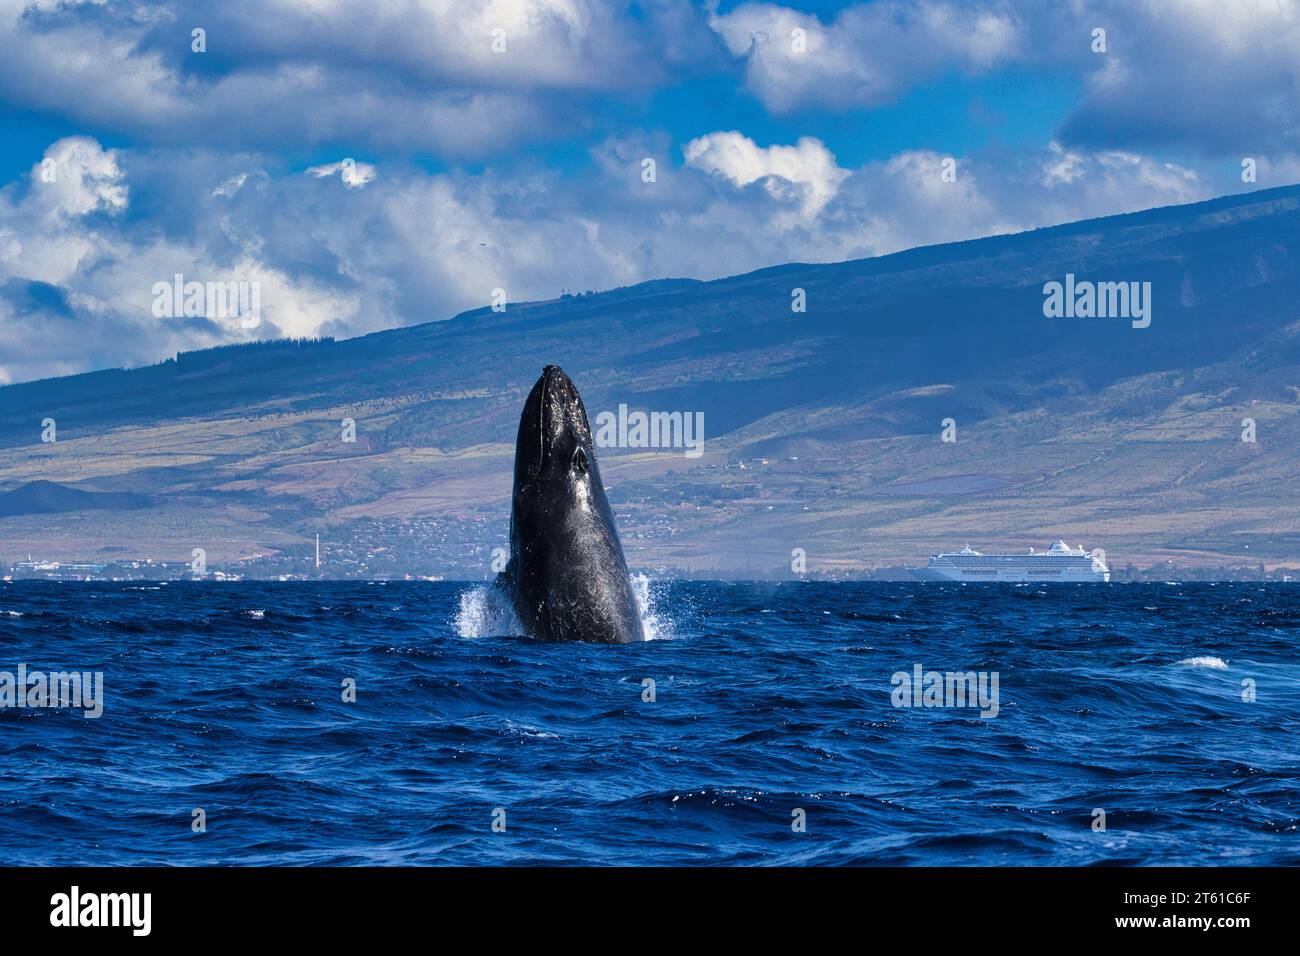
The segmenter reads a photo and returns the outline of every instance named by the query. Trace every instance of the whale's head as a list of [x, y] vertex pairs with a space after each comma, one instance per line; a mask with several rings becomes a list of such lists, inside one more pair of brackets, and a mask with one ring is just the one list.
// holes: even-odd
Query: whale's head
[[566, 486], [577, 489], [595, 484], [603, 498], [604, 493], [597, 473], [593, 482], [595, 467], [594, 443], [585, 408], [575, 385], [559, 366], [549, 364], [533, 387], [525, 403], [518, 432], [515, 463], [515, 489], [534, 496]]
[[529, 633], [546, 640], [586, 640], [616, 643], [642, 639], [640, 619], [630, 585], [626, 563], [598, 468], [593, 437], [585, 407], [574, 383], [560, 367], [548, 365], [525, 401], [517, 437], [512, 508], [510, 582], [520, 619]]

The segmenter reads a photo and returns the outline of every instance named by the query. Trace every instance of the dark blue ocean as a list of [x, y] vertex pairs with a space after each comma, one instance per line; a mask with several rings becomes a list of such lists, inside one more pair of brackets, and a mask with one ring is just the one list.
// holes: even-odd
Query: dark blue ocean
[[[654, 640], [635, 646], [548, 645], [496, 636], [482, 585], [443, 583], [271, 583], [69, 584], [0, 584], [0, 671], [103, 671], [103, 716], [87, 720], [79, 709], [0, 709], [0, 864], [1300, 864], [1300, 587], [1257, 585], [968, 586], [929, 584], [804, 584], [650, 583], [647, 592]], [[972, 707], [895, 707], [893, 674], [928, 670], [998, 674], [998, 715], [986, 719]], [[192, 832], [194, 809], [206, 813], [206, 833]], [[356, 681], [356, 702], [341, 699], [347, 678]], [[492, 830], [496, 810], [504, 811], [504, 833]]]

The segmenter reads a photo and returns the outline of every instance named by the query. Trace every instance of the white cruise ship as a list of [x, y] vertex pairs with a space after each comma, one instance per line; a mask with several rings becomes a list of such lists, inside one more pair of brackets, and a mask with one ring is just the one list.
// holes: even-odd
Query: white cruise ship
[[925, 568], [915, 571], [922, 580], [1014, 582], [1109, 582], [1110, 574], [1103, 551], [1099, 549], [1089, 552], [1080, 547], [1072, 548], [1058, 539], [1047, 551], [1030, 551], [1026, 553], [1005, 553], [983, 554], [966, 546], [961, 551], [934, 554]]

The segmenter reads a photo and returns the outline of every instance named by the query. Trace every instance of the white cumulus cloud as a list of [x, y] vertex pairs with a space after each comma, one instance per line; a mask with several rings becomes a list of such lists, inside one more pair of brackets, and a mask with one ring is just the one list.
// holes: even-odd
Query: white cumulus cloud
[[42, 187], [31, 193], [49, 212], [77, 216], [97, 211], [118, 212], [126, 208], [128, 201], [128, 192], [118, 160], [119, 151], [103, 149], [97, 141], [88, 137], [75, 136], [62, 139], [50, 145], [41, 161], [32, 171], [32, 179]]
[[338, 162], [310, 167], [305, 172], [309, 175], [319, 178], [329, 177], [338, 174], [346, 188], [361, 188], [376, 178], [376, 169], [374, 165], [349, 159], [345, 159]]
[[844, 9], [831, 24], [824, 24], [814, 15], [773, 4], [745, 3], [725, 14], [713, 14], [709, 22], [733, 56], [746, 58], [746, 85], [769, 109], [784, 113], [801, 107], [842, 108], [883, 105], [915, 85], [949, 71], [978, 72], [998, 66], [1017, 55], [1023, 26], [1009, 4], [958, 2], [954, 0], [878, 0]]
[[814, 219], [835, 195], [840, 185], [850, 173], [837, 165], [835, 157], [820, 140], [804, 136], [793, 146], [776, 145], [761, 147], [738, 131], [710, 133], [690, 141], [682, 148], [686, 163], [694, 168], [720, 175], [739, 188], [759, 181], [773, 198], [795, 200], [805, 219]]

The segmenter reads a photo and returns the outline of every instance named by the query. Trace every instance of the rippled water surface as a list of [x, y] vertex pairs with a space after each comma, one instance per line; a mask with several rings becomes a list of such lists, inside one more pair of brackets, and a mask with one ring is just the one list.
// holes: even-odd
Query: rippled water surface
[[[488, 634], [502, 627], [480, 585], [443, 583], [0, 584], [0, 670], [103, 671], [105, 704], [99, 720], [68, 710], [0, 709], [0, 863], [399, 864], [413, 863], [782, 864], [1300, 864], [1300, 588], [1281, 585], [964, 586], [928, 584], [783, 584], [651, 583], [645, 587], [654, 639], [638, 646], [547, 645]], [[922, 670], [997, 672], [999, 714], [986, 720], [973, 708], [896, 708], [891, 675]], [[207, 833], [191, 832], [193, 809], [206, 811]], [[343, 702], [342, 682], [356, 680], [356, 702]], [[496, 809], [505, 810], [505, 833], [491, 829]], [[1094, 830], [1095, 809], [1105, 809], [1106, 831]], [[807, 832], [791, 829], [802, 809]]]

